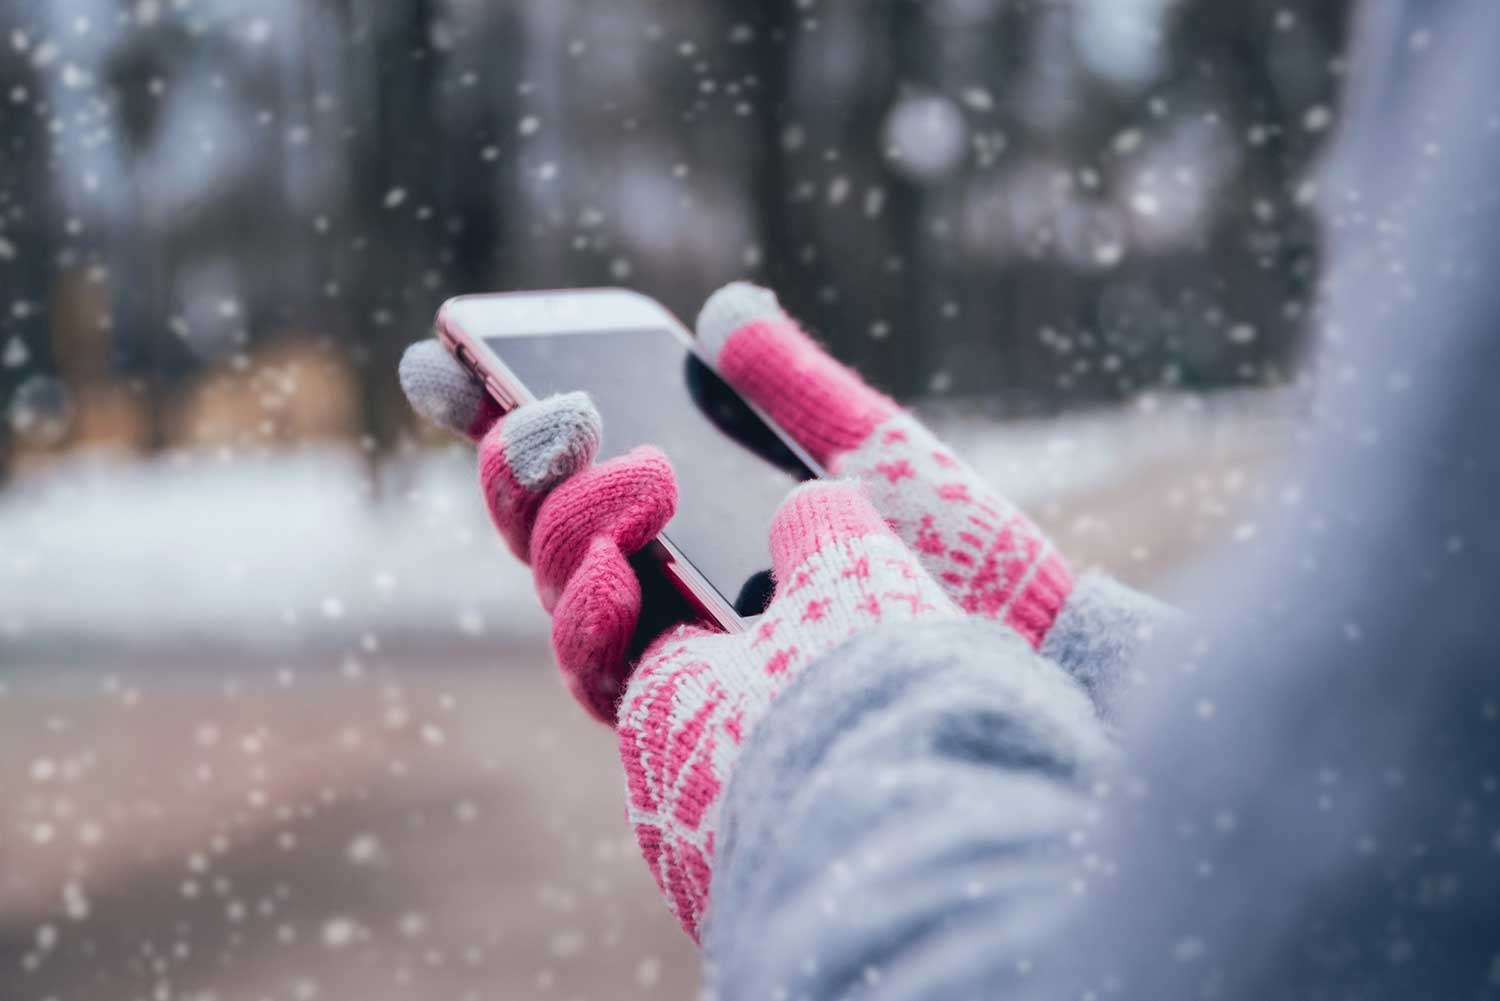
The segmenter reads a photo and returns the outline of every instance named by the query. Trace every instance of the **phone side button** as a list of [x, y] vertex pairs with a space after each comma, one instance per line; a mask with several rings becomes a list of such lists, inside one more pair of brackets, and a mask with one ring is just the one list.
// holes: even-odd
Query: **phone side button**
[[491, 396], [497, 400], [505, 410], [509, 411], [515, 407], [516, 403], [504, 389], [493, 377], [485, 376], [483, 380]]

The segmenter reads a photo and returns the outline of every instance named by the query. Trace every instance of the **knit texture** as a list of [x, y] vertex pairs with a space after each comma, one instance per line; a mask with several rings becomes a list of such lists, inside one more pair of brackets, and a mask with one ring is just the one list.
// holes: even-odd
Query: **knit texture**
[[1038, 651], [1044, 656], [1060, 665], [1089, 692], [1102, 717], [1112, 722], [1128, 669], [1150, 642], [1181, 624], [1181, 614], [1156, 598], [1133, 589], [1103, 573], [1088, 572], [1081, 575]]
[[870, 388], [858, 375], [833, 359], [782, 312], [770, 290], [736, 282], [714, 293], [700, 314], [697, 327], [700, 343], [720, 374], [748, 398], [757, 403], [822, 465], [835, 470], [840, 456], [865, 441], [879, 425], [900, 412], [895, 402]]
[[819, 657], [860, 632], [885, 624], [956, 618], [961, 614], [853, 484], [824, 482], [805, 485], [791, 495], [772, 523], [771, 546], [777, 591], [771, 604], [750, 631], [730, 636], [687, 627], [663, 637], [649, 650], [630, 680], [620, 711], [617, 736], [628, 785], [628, 814], [644, 858], [685, 930], [696, 939], [711, 887], [719, 799], [744, 742], [781, 689]]
[[552, 488], [591, 464], [600, 445], [601, 417], [585, 393], [566, 393], [528, 404], [498, 420], [481, 438], [479, 450], [479, 473], [481, 486], [493, 523], [514, 554], [525, 562], [529, 557], [530, 535], [540, 506]]
[[674, 474], [665, 456], [653, 447], [642, 447], [571, 477], [552, 491], [540, 507], [531, 535], [529, 553], [538, 594], [544, 607], [553, 614], [553, 650], [567, 688], [592, 715], [613, 725], [618, 701], [629, 669], [626, 655], [641, 609], [641, 586], [627, 560], [660, 533], [675, 511], [677, 496]]
[[1040, 529], [1021, 511], [986, 484], [913, 417], [903, 412], [879, 427], [863, 444], [844, 455], [837, 469], [863, 483], [872, 501], [954, 600], [964, 611], [1007, 624], [1035, 647], [1041, 645], [1074, 585], [1069, 568]]
[[544, 491], [590, 465], [598, 451], [602, 434], [602, 419], [588, 395], [582, 392], [570, 392], [556, 395], [518, 409], [501, 422], [501, 441], [508, 465], [519, 485], [534, 492]]
[[942, 444], [925, 426], [829, 356], [782, 310], [771, 292], [745, 283], [734, 283], [716, 292], [700, 314], [696, 330], [706, 353], [720, 373], [831, 471], [860, 481], [877, 508], [961, 609], [1011, 626], [1034, 647], [1041, 644], [1073, 586], [1069, 568], [1038, 527]]
[[1007, 627], [972, 617], [875, 629], [834, 650], [786, 689], [747, 742], [721, 805], [715, 883], [704, 936], [709, 994], [724, 1001], [776, 998], [1026, 998], [1032, 951], [1078, 898], [1074, 890], [1087, 868], [1093, 781], [1112, 752], [1106, 735], [1080, 686]]
[[645, 446], [598, 466], [591, 466], [601, 442], [602, 421], [590, 398], [582, 392], [564, 393], [526, 404], [503, 416], [479, 384], [434, 339], [409, 346], [401, 361], [400, 382], [414, 408], [426, 418], [457, 433], [479, 439], [479, 481], [493, 524], [515, 556], [532, 565], [540, 602], [553, 616], [552, 649], [566, 688], [589, 713], [611, 725], [629, 668], [627, 653], [641, 613], [641, 587], [627, 559], [657, 536], [675, 511], [677, 492], [671, 468], [661, 452]]
[[455, 433], [477, 440], [500, 417], [502, 410], [483, 387], [452, 356], [435, 338], [410, 344], [399, 363], [398, 375], [403, 391], [412, 407], [424, 418]]

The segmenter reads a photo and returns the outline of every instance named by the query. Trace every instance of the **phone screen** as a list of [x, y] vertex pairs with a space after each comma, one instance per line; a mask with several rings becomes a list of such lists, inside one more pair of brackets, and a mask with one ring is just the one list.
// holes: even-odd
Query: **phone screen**
[[603, 417], [604, 432], [599, 457], [601, 461], [642, 444], [656, 445], [670, 458], [678, 481], [678, 509], [663, 533], [742, 617], [762, 613], [771, 596], [768, 530], [773, 514], [792, 486], [816, 475], [761, 418], [669, 329], [643, 329], [493, 338], [485, 342], [534, 396], [541, 397], [570, 390], [588, 391]]

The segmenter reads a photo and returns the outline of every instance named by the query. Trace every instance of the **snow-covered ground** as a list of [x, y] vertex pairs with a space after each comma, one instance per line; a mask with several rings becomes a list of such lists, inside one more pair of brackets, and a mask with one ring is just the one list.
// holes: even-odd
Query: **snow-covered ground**
[[137, 464], [97, 458], [78, 458], [9, 493], [0, 504], [0, 576], [6, 597], [0, 623], [5, 640], [28, 648], [148, 646], [184, 643], [271, 652], [322, 637], [357, 637], [376, 644], [384, 631], [478, 635], [493, 627], [522, 633], [539, 627], [533, 601], [525, 600], [526, 577], [511, 564], [488, 528], [467, 457], [455, 450], [391, 464], [374, 491], [359, 456], [351, 451], [322, 445], [297, 451], [227, 458], [207, 453]]
[[[545, 644], [546, 622], [530, 592], [529, 579], [491, 532], [475, 486], [471, 454], [461, 446], [409, 455], [386, 463], [374, 487], [359, 454], [327, 444], [291, 452], [230, 455], [210, 452], [170, 456], [144, 463], [78, 456], [12, 486], [0, 499], [0, 643], [14, 654], [37, 656], [212, 649], [258, 657], [329, 644], [372, 650], [388, 642], [455, 643], [479, 652], [499, 639], [506, 644]], [[1111, 512], [1087, 510], [1089, 499], [1163, 490], [1160, 470], [1174, 470], [1183, 484], [1201, 478], [1212, 460], [1264, 454], [1290, 427], [1284, 404], [1257, 397], [1180, 398], [1056, 419], [998, 425], [959, 405], [929, 410], [942, 434], [997, 484], [1060, 531]], [[1165, 512], [1167, 497], [1145, 498]]]

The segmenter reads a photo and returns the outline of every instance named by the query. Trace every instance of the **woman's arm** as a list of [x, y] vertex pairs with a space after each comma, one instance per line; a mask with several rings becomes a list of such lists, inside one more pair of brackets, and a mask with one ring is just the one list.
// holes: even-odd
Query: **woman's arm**
[[851, 642], [826, 657], [779, 698], [748, 743], [728, 790], [720, 827], [719, 859], [704, 942], [711, 993], [721, 1001], [769, 998], [953, 998], [1002, 996], [1002, 987], [1025, 985], [1037, 950], [1073, 899], [1072, 887], [1087, 864], [1076, 837], [1094, 822], [1093, 782], [1111, 752], [1108, 738], [1082, 686], [1012, 631], [972, 619], [922, 627], [881, 630]]

